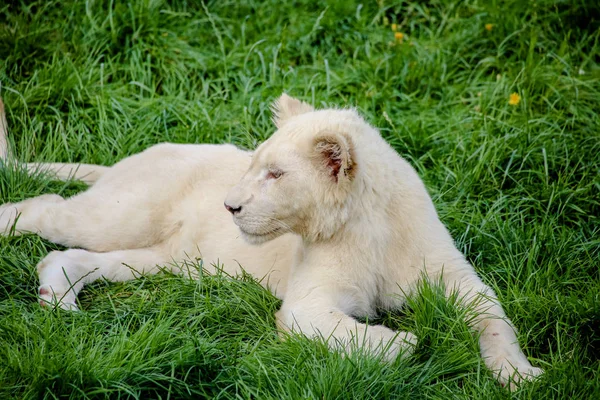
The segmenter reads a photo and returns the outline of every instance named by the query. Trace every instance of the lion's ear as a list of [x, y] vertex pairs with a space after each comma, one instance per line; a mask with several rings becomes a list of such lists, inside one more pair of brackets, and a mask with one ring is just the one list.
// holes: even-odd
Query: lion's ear
[[322, 133], [317, 136], [314, 141], [314, 157], [319, 165], [335, 182], [339, 182], [343, 180], [351, 180], [354, 174], [355, 168], [354, 150], [351, 138], [346, 135], [338, 133]]
[[278, 129], [285, 123], [285, 121], [294, 116], [313, 111], [315, 110], [311, 105], [294, 98], [284, 93], [273, 103], [271, 107], [273, 114], [273, 121]]

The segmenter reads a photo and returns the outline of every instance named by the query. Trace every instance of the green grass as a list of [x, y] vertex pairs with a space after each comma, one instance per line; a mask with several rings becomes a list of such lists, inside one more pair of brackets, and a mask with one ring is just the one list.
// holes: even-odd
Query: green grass
[[[284, 90], [316, 105], [355, 106], [418, 171], [429, 189], [443, 222], [485, 281], [493, 287], [519, 331], [519, 340], [533, 363], [547, 371], [538, 382], [522, 386], [515, 398], [591, 399], [600, 397], [600, 6], [586, 0], [488, 1], [418, 1], [322, 2], [194, 1], [24, 1], [0, 6], [0, 79], [15, 151], [23, 161], [77, 161], [109, 165], [160, 141], [232, 143], [252, 149], [273, 131], [268, 104]], [[57, 246], [32, 235], [0, 239], [0, 398], [316, 398], [484, 398], [510, 398], [482, 365], [475, 336], [465, 325], [463, 311], [445, 301], [435, 285], [424, 284], [405, 310], [382, 314], [380, 323], [414, 331], [421, 339], [415, 357], [389, 365], [358, 355], [346, 358], [328, 351], [324, 344], [301, 338], [278, 341], [273, 316], [280, 303], [248, 277], [205, 276], [197, 282], [166, 273], [125, 283], [98, 282], [86, 288], [80, 296], [83, 313], [44, 310], [37, 305], [35, 263]], [[0, 202], [16, 201], [43, 193], [74, 194], [86, 187], [79, 183], [63, 183], [0, 168]], [[394, 45], [394, 34], [384, 20], [397, 24], [405, 39]], [[517, 106], [507, 104], [513, 91], [522, 97]]]

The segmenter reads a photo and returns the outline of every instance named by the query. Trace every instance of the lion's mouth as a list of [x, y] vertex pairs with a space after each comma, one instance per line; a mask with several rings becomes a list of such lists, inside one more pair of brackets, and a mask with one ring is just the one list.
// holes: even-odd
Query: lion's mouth
[[243, 228], [244, 227], [239, 227], [242, 232], [247, 235], [251, 236], [260, 237], [264, 237], [272, 235], [276, 233], [282, 229], [279, 227], [273, 229], [268, 231], [262, 232], [250, 232]]

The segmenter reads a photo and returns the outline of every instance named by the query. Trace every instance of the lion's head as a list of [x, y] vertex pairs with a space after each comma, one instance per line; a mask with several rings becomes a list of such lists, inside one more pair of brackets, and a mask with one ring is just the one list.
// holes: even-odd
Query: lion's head
[[360, 163], [356, 153], [355, 142], [374, 130], [353, 110], [343, 109], [316, 110], [311, 106], [284, 94], [273, 105], [274, 121], [278, 129], [271, 137], [255, 150], [250, 167], [239, 183], [231, 189], [225, 201], [225, 206], [233, 215], [234, 221], [249, 242], [259, 244], [275, 238], [287, 232], [294, 232], [309, 240], [328, 239], [348, 220], [350, 195], [355, 189], [355, 180]]

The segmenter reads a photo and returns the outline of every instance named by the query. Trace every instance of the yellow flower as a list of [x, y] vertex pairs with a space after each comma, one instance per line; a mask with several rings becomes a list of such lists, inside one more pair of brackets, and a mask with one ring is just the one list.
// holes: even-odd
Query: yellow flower
[[404, 34], [400, 32], [395, 32], [394, 36], [397, 42], [402, 43], [404, 38]]
[[487, 31], [491, 31], [493, 29], [494, 25], [490, 23], [486, 23], [488, 24], [485, 24], [485, 28]]
[[397, 31], [397, 24], [393, 23], [392, 25], [391, 23], [391, 27], [392, 31], [395, 31], [393, 32]]
[[517, 93], [512, 93], [511, 95], [510, 93], [509, 104], [510, 105], [515, 106], [519, 104], [521, 100], [521, 96]]

